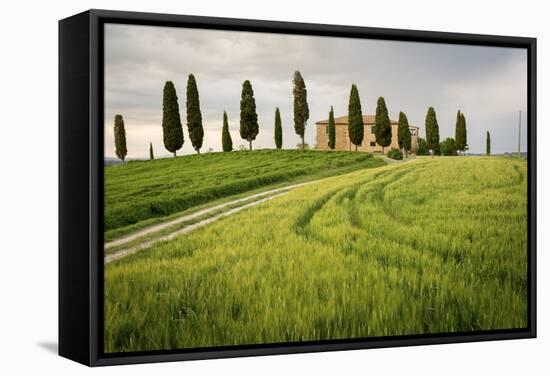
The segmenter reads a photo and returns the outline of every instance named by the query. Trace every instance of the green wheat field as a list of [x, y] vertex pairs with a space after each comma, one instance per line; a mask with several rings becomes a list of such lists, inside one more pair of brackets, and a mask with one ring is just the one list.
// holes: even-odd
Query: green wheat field
[[252, 152], [217, 153], [144, 161], [131, 162], [124, 165], [109, 166], [105, 170], [105, 206], [104, 221], [105, 237], [110, 239], [141, 227], [155, 222], [155, 218], [160, 218], [233, 195], [244, 193], [252, 190], [284, 183], [295, 182], [339, 174], [369, 167], [382, 166], [384, 162], [366, 153], [290, 150], [260, 150]]
[[[104, 342], [105, 352], [120, 352], [401, 335], [456, 332], [527, 327], [527, 165], [524, 160], [499, 157], [418, 157], [412, 161], [385, 165], [381, 160], [364, 153], [308, 152], [309, 163], [294, 167], [301, 172], [285, 174], [274, 165], [277, 155], [263, 165], [262, 151], [232, 153], [227, 163], [205, 163], [220, 157], [208, 155], [136, 163], [106, 168], [106, 232], [169, 214], [216, 199], [297, 178], [313, 177], [325, 168], [327, 177], [168, 241], [157, 243], [146, 249], [105, 265]], [[184, 168], [186, 163], [199, 165], [201, 157], [205, 171], [216, 171], [216, 178], [182, 178], [183, 174], [209, 174]], [[249, 183], [243, 189], [233, 164]], [[271, 177], [263, 181], [261, 171]], [[193, 197], [192, 204], [181, 198]]]

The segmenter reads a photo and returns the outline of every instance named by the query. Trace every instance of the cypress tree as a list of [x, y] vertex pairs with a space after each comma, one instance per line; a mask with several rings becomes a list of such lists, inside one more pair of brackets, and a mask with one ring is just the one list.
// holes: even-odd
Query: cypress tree
[[464, 152], [466, 148], [466, 127], [464, 115], [459, 110], [457, 113], [457, 117], [455, 129], [455, 139], [456, 147], [458, 151]]
[[187, 127], [192, 145], [198, 154], [200, 154], [200, 149], [203, 143], [204, 132], [202, 124], [202, 117], [200, 107], [199, 95], [195, 78], [193, 74], [190, 74], [188, 78], [186, 95]]
[[259, 128], [257, 118], [256, 108], [253, 90], [250, 82], [247, 80], [243, 82], [240, 106], [240, 132], [241, 138], [247, 140], [249, 143], [249, 150], [252, 150], [252, 141], [255, 139], [259, 132]]
[[174, 157], [176, 157], [176, 151], [178, 150], [183, 146], [184, 140], [182, 127], [179, 110], [178, 99], [174, 85], [170, 80], [165, 83], [163, 94], [163, 116], [162, 120], [163, 136], [164, 145], [167, 150], [173, 153]]
[[455, 126], [455, 145], [457, 149], [457, 151], [461, 151], [460, 145], [461, 147], [461, 132], [462, 134], [461, 113], [458, 109], [457, 114]]
[[411, 135], [408, 120], [406, 115], [402, 112], [399, 113], [398, 130], [398, 142], [400, 149], [404, 149], [406, 157], [408, 157], [408, 153], [411, 149]]
[[386, 106], [385, 101], [383, 97], [379, 97], [377, 103], [376, 113], [375, 118], [375, 131], [376, 143], [382, 146], [382, 152], [384, 155], [384, 147], [391, 145], [391, 139], [392, 135], [391, 124]]
[[275, 127], [274, 132], [275, 144], [277, 149], [281, 149], [282, 147], [282, 128], [280, 114], [279, 108], [277, 107], [275, 111]]
[[228, 120], [226, 112], [224, 110], [223, 117], [222, 138], [222, 150], [225, 152], [229, 152], [233, 150], [232, 140], [231, 137], [228, 126]]
[[468, 148], [467, 137], [467, 133], [466, 122], [465, 117], [463, 113], [461, 113], [461, 120], [462, 132], [462, 136], [461, 134], [463, 144], [461, 145], [463, 154], [465, 154], [465, 150], [469, 149]]
[[350, 140], [355, 146], [355, 151], [357, 151], [358, 146], [362, 144], [363, 139], [364, 135], [364, 126], [360, 99], [357, 87], [354, 83], [351, 88], [348, 109], [348, 131]]
[[307, 92], [305, 83], [299, 71], [295, 71], [293, 81], [294, 110], [294, 125], [296, 134], [300, 136], [302, 144], [302, 149], [304, 149], [305, 145], [304, 139], [306, 123], [309, 117], [309, 109], [307, 101]]
[[124, 163], [127, 153], [126, 136], [124, 122], [122, 115], [116, 114], [114, 122], [114, 133], [115, 151], [118, 158], [122, 160], [122, 163]]
[[335, 149], [335, 124], [334, 117], [333, 108], [332, 105], [329, 113], [328, 128], [328, 145], [330, 149]]
[[429, 107], [426, 117], [425, 123], [426, 135], [426, 140], [429, 150], [432, 150], [432, 156], [438, 153], [440, 148], [439, 141], [440, 137], [439, 136], [439, 129], [438, 125], [435, 111], [433, 107]]
[[150, 160], [154, 160], [153, 148], [152, 143], [153, 142], [150, 142], [150, 146], [149, 150]]
[[491, 155], [491, 142], [490, 135], [489, 131], [487, 131], [486, 136], [486, 154], [487, 156]]

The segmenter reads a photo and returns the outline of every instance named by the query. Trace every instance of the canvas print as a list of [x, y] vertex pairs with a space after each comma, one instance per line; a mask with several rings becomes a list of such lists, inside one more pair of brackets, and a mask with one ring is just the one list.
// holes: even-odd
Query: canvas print
[[527, 49], [515, 48], [153, 26], [108, 23], [104, 25], [104, 184], [103, 347], [106, 354], [360, 339], [488, 332], [528, 327], [527, 137]]

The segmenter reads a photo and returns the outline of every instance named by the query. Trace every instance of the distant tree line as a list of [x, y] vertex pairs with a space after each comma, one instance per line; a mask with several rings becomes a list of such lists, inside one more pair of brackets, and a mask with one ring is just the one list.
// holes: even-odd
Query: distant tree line
[[[429, 107], [425, 118], [425, 139], [417, 137], [416, 155], [453, 155], [464, 154], [468, 150], [465, 114], [458, 110], [455, 128], [455, 138], [447, 138], [441, 142], [436, 113], [434, 107]], [[164, 86], [163, 93], [162, 120], [163, 140], [165, 148], [175, 156], [184, 144], [184, 138], [176, 90], [172, 81], [167, 81]], [[199, 154], [203, 145], [204, 133], [198, 87], [194, 75], [190, 74], [187, 81], [186, 94], [186, 113], [187, 129], [193, 149]], [[260, 132], [253, 89], [250, 80], [245, 80], [242, 85], [240, 105], [240, 123], [239, 132], [242, 139], [248, 141], [248, 149], [252, 151], [252, 144]], [[292, 81], [294, 128], [301, 141], [298, 147], [302, 149], [308, 148], [305, 139], [306, 124], [309, 118], [309, 108], [305, 81], [299, 71], [295, 71]], [[352, 84], [349, 97], [348, 110], [348, 131], [349, 139], [357, 151], [362, 144], [364, 136], [364, 126], [360, 96], [356, 85]], [[391, 123], [384, 97], [378, 97], [373, 130], [376, 142], [383, 150], [391, 144], [392, 132]], [[407, 158], [412, 149], [411, 131], [405, 112], [399, 112], [399, 117], [397, 135], [399, 148]], [[116, 156], [124, 162], [127, 154], [126, 137], [123, 115], [116, 114], [114, 129]], [[226, 111], [223, 111], [222, 150], [227, 153], [234, 150]], [[275, 148], [281, 149], [283, 144], [283, 136], [280, 110], [277, 106], [275, 110], [274, 127]], [[331, 105], [327, 129], [328, 137], [328, 148], [336, 149], [336, 133], [333, 108]], [[487, 131], [486, 154], [490, 156], [490, 135]], [[149, 146], [150, 160], [154, 159], [152, 142]]]

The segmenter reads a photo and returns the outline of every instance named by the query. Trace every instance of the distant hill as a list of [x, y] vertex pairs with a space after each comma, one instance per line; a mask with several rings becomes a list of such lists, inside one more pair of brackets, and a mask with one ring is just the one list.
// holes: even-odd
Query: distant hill
[[[105, 157], [104, 160], [104, 165], [106, 166], [117, 165], [122, 163], [120, 159], [112, 157]], [[147, 158], [128, 158], [124, 161], [128, 162], [141, 161], [145, 161], [150, 159]], [[170, 154], [166, 154], [164, 155], [155, 156], [155, 159], [159, 159], [172, 158], [174, 157]]]
[[104, 159], [104, 165], [107, 166], [119, 164], [121, 164], [121, 162], [120, 160], [116, 158], [107, 157], [105, 158]]
[[[120, 159], [111, 157], [105, 157], [104, 160], [104, 165], [106, 166], [122, 164], [122, 162]], [[148, 160], [149, 159], [139, 158], [128, 158], [124, 161], [127, 163], [127, 162], [140, 161]]]
[[[502, 156], [513, 157], [517, 157], [517, 152], [506, 152], [502, 153], [496, 153], [490, 154], [493, 156]], [[487, 154], [483, 153], [466, 153], [467, 156], [484, 156]], [[527, 152], [521, 152], [521, 158], [527, 158], [528, 154]]]
[[[511, 157], [515, 157], [517, 156], [517, 152], [509, 153], [511, 152], [506, 152], [501, 154], [502, 155]], [[521, 152], [520, 154], [521, 158], [523, 158], [527, 159], [528, 155], [528, 153], [526, 152]]]

